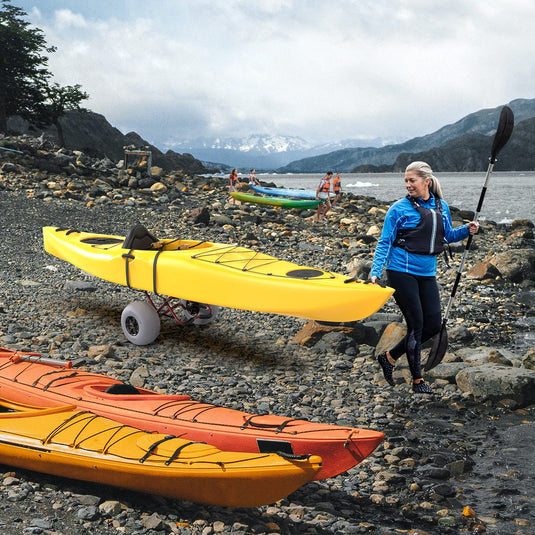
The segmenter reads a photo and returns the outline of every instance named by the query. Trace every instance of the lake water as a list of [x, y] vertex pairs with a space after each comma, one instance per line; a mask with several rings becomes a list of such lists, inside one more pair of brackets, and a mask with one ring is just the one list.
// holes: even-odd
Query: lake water
[[[491, 176], [479, 219], [486, 219], [500, 223], [509, 223], [516, 219], [531, 219], [535, 224], [535, 172], [494, 172]], [[404, 173], [347, 173], [341, 175], [343, 190], [354, 194], [374, 197], [381, 201], [391, 202], [406, 195], [404, 184]], [[475, 211], [485, 182], [486, 172], [480, 173], [435, 173], [441, 184], [445, 199], [449, 205], [462, 209]], [[324, 174], [258, 174], [257, 177], [263, 182], [272, 182], [281, 187], [311, 189], [315, 190]]]

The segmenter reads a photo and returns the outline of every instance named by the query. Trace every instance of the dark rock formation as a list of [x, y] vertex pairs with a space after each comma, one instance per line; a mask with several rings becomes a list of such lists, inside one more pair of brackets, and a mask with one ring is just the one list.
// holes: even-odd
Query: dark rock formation
[[[179, 154], [170, 150], [164, 154], [157, 147], [153, 146], [135, 132], [123, 134], [109, 123], [103, 115], [88, 111], [69, 111], [60, 119], [63, 129], [66, 149], [82, 151], [91, 157], [100, 158], [106, 157], [115, 162], [124, 158], [124, 146], [132, 146], [152, 151], [152, 163], [166, 171], [179, 170], [189, 174], [208, 172], [204, 165], [189, 154]], [[58, 143], [56, 128], [52, 126], [43, 129], [36, 127], [17, 117], [11, 117], [8, 122], [9, 131], [16, 134], [42, 135], [53, 143]]]

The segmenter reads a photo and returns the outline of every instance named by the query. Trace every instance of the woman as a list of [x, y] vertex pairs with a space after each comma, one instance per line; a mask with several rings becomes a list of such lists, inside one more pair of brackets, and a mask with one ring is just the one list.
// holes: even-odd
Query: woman
[[315, 220], [317, 222], [325, 220], [327, 212], [330, 210], [331, 206], [329, 199], [331, 186], [331, 180], [333, 175], [333, 171], [328, 171], [325, 176], [321, 180], [319, 185], [316, 191], [315, 199], [323, 201], [318, 205], [317, 213]]
[[255, 193], [253, 189], [254, 186], [259, 186], [260, 184], [255, 174], [255, 169], [251, 169], [250, 171], [249, 178], [249, 183], [250, 193]]
[[[237, 169], [233, 169], [229, 175], [229, 192], [235, 192], [237, 191], [237, 187], [239, 182]], [[236, 201], [233, 196], [232, 198], [231, 196], [231, 203], [235, 205]]]
[[448, 205], [442, 198], [440, 184], [427, 163], [418, 161], [412, 163], [406, 168], [405, 183], [408, 195], [391, 206], [386, 215], [381, 235], [376, 247], [372, 268], [370, 274], [372, 283], [377, 283], [386, 267], [388, 285], [395, 289], [394, 297], [404, 316], [407, 326], [407, 334], [395, 347], [378, 357], [386, 381], [394, 387], [392, 373], [397, 360], [406, 353], [413, 381], [413, 391], [417, 393], [432, 393], [432, 389], [423, 380], [420, 361], [421, 345], [441, 330], [441, 309], [439, 292], [436, 280], [437, 257], [443, 250], [444, 244], [462, 240], [477, 232], [479, 227], [476, 221], [453, 229]]

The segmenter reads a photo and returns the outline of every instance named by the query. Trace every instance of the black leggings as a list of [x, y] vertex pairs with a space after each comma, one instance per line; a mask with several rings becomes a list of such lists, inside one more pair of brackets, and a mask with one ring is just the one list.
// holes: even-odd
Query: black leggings
[[391, 357], [395, 360], [399, 359], [403, 354], [407, 354], [408, 364], [414, 380], [422, 378], [420, 358], [421, 352], [421, 345], [440, 331], [441, 327], [441, 308], [439, 292], [435, 277], [423, 277], [395, 271], [387, 270], [388, 282], [389, 286], [395, 289], [394, 298], [404, 317], [407, 325], [407, 334], [394, 348], [389, 351]]

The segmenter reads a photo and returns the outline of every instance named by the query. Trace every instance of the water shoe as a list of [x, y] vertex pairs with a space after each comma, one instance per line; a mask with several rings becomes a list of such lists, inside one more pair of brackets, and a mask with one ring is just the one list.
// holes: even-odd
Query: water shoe
[[391, 386], [395, 386], [395, 382], [394, 382], [392, 374], [394, 369], [394, 367], [388, 360], [385, 352], [379, 356], [377, 360], [381, 366], [385, 379]]

